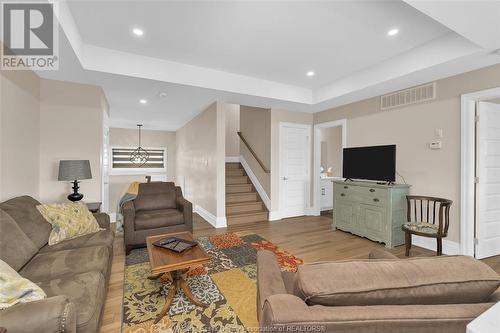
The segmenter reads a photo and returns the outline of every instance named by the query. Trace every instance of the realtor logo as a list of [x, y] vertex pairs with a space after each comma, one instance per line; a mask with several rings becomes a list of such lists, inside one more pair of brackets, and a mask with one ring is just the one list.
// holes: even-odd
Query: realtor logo
[[54, 4], [45, 2], [18, 2], [2, 2], [2, 41], [3, 39], [1, 66], [2, 70], [58, 70], [58, 25], [54, 17]]

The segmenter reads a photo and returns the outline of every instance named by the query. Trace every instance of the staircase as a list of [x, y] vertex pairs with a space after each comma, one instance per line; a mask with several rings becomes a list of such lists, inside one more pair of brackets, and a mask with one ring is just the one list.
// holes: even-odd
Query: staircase
[[268, 212], [250, 180], [240, 163], [226, 163], [226, 217], [228, 226], [232, 225], [256, 222], [263, 222], [268, 221]]

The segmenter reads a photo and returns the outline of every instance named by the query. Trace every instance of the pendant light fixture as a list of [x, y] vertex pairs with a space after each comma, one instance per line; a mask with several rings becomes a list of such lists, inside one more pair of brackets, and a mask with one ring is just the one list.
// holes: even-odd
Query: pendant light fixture
[[142, 124], [137, 124], [138, 130], [138, 147], [134, 150], [130, 156], [130, 159], [131, 163], [132, 163], [138, 167], [141, 167], [148, 162], [149, 158], [149, 154], [146, 150], [141, 147], [141, 130]]

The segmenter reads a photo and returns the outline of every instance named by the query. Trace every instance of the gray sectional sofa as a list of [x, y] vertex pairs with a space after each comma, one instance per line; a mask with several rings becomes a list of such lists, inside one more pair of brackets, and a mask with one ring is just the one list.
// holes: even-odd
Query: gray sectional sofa
[[22, 196], [0, 203], [0, 258], [20, 273], [20, 275], [38, 284], [48, 294], [46, 299], [24, 304], [17, 304], [0, 312], [0, 327], [5, 327], [9, 333], [20, 332], [72, 332], [85, 333], [98, 331], [109, 279], [113, 254], [114, 233], [110, 229], [109, 215], [103, 214], [94, 214], [102, 230], [96, 233], [65, 241], [52, 246], [47, 244], [52, 225], [45, 221], [36, 208], [40, 203], [29, 196]]

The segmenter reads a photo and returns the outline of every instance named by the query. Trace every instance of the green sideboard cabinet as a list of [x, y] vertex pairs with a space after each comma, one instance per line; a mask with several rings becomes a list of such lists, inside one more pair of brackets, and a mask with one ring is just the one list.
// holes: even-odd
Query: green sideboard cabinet
[[384, 243], [387, 248], [391, 248], [399, 245], [404, 244], [404, 233], [400, 227], [406, 222], [406, 197], [409, 193], [410, 185], [396, 184], [388, 185], [378, 184], [373, 182], [347, 181], [338, 180], [333, 182], [333, 189], [334, 211], [332, 228], [346, 231], [376, 241]]

